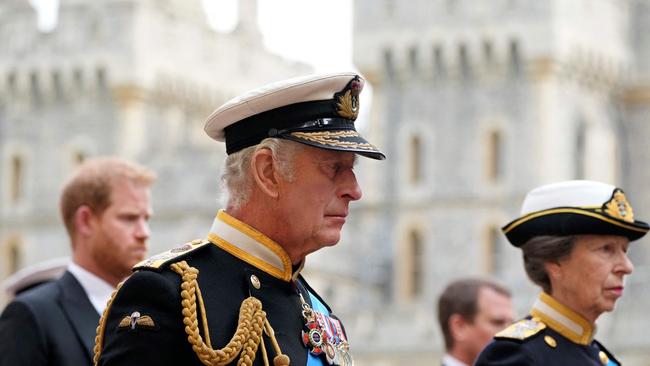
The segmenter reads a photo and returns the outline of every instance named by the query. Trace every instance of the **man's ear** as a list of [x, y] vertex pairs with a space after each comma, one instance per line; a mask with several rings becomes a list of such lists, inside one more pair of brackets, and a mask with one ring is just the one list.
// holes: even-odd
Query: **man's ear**
[[275, 198], [279, 197], [279, 176], [277, 172], [274, 160], [270, 149], [263, 148], [253, 153], [251, 160], [251, 170], [255, 183], [261, 191], [270, 197]]
[[550, 262], [545, 262], [544, 265], [546, 271], [549, 277], [549, 280], [551, 280], [555, 282], [560, 279], [562, 272], [561, 268], [561, 264], [559, 262], [549, 261]]
[[459, 314], [452, 314], [449, 319], [449, 324], [450, 332], [454, 340], [459, 341], [463, 341], [467, 338], [469, 333], [467, 331], [469, 324], [466, 319]]
[[92, 226], [93, 224], [92, 220], [95, 218], [95, 215], [91, 209], [86, 205], [82, 205], [75, 211], [74, 216], [74, 222], [76, 231], [81, 235], [88, 235], [92, 232], [93, 228]]

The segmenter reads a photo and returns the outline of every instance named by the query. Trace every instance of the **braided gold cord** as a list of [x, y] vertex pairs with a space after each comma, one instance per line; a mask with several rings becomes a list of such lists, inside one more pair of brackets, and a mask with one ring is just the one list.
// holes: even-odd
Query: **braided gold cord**
[[[197, 283], [196, 290], [196, 291], [198, 295], [199, 305], [202, 310], [201, 313], [201, 318], [205, 337], [206, 345], [210, 348], [212, 347], [211, 344], [208, 325], [207, 320], [207, 316], [204, 310], [205, 309], [202, 296], [201, 291]], [[197, 277], [198, 275], [198, 269], [197, 271]]]
[[93, 360], [93, 364], [96, 366], [98, 365], [99, 357], [100, 357], [103, 345], [103, 341], [104, 331], [107, 319], [107, 316], [116, 295], [121, 286], [123, 285], [124, 281], [123, 281], [118, 284], [116, 289], [111, 295], [106, 307], [103, 312], [101, 318], [100, 316], [99, 324], [96, 330], [95, 344], [93, 349], [94, 355]]
[[[282, 354], [276, 340], [260, 301], [252, 296], [241, 302], [237, 330], [227, 345], [218, 350], [214, 350], [211, 346], [209, 338], [209, 329], [203, 299], [196, 279], [199, 272], [196, 268], [189, 266], [184, 260], [171, 265], [171, 269], [180, 275], [182, 279], [181, 288], [183, 322], [188, 341], [203, 364], [210, 366], [221, 366], [229, 364], [239, 355], [238, 365], [251, 366], [254, 361], [258, 347], [263, 341], [262, 337], [265, 329], [271, 338], [278, 355], [274, 359], [274, 366], [288, 366], [290, 361], [286, 355]], [[203, 340], [199, 331], [196, 311], [197, 293], [201, 315], [201, 319], [207, 344]], [[264, 358], [268, 360], [265, 348], [262, 344], [262, 350], [265, 354]]]
[[263, 362], [264, 366], [269, 366], [269, 363], [267, 354], [265, 344], [266, 343], [262, 341], [260, 344], [260, 348], [262, 349]]

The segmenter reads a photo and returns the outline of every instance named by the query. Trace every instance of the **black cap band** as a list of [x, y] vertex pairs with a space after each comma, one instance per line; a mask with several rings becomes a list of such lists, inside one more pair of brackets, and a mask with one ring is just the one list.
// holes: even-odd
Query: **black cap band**
[[271, 137], [268, 132], [272, 129], [280, 131], [298, 128], [303, 125], [311, 123], [320, 119], [330, 119], [336, 104], [331, 100], [327, 100], [316, 102], [308, 102], [298, 103], [273, 109], [250, 117], [229, 126], [224, 129], [227, 154], [231, 154], [247, 147], [253, 146], [260, 143], [264, 138]]

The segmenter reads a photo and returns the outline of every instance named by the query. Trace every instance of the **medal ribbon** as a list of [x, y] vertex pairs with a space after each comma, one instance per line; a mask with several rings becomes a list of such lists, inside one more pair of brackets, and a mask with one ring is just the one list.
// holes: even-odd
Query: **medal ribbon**
[[[340, 321], [331, 316], [326, 306], [313, 294], [298, 282], [295, 282], [297, 292], [300, 297], [303, 309], [302, 313], [306, 323], [302, 333], [303, 342], [307, 348], [307, 366], [319, 366], [330, 365], [353, 366], [354, 362], [349, 352], [349, 346]], [[303, 294], [308, 294], [311, 305], [305, 301]]]
[[[317, 314], [329, 314], [326, 307], [314, 296], [308, 291], [306, 291], [309, 295], [310, 300], [312, 305], [312, 310]], [[324, 366], [325, 364], [322, 358], [317, 356], [308, 351], [307, 352], [307, 366]]]

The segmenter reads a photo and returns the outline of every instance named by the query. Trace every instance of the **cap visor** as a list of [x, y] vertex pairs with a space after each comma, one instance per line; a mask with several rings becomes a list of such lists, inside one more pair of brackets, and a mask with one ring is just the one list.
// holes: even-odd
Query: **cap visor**
[[353, 152], [377, 160], [383, 160], [387, 157], [383, 153], [358, 134], [356, 130], [327, 130], [329, 131], [306, 132], [293, 132], [289, 134], [278, 136], [279, 137], [312, 146], [320, 148], [332, 150]]

